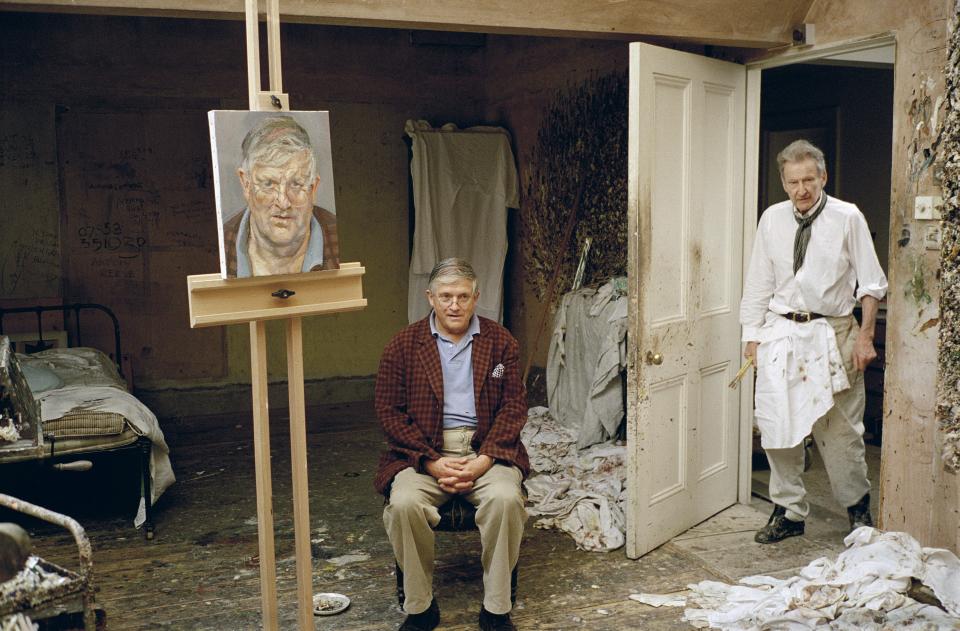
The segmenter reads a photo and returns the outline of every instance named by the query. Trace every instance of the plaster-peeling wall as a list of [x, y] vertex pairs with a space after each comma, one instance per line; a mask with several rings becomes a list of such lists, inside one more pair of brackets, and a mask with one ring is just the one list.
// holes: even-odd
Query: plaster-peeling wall
[[941, 152], [944, 158], [943, 217], [941, 224], [940, 335], [937, 415], [941, 432], [943, 462], [946, 469], [954, 473], [960, 473], [960, 1], [953, 17], [946, 80], [946, 102], [947, 112], [941, 134], [943, 141]]

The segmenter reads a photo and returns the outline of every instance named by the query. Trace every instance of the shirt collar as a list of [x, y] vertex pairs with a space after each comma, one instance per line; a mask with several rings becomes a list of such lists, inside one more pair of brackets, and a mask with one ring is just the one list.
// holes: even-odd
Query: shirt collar
[[820, 195], [814, 205], [808, 210], [806, 214], [801, 214], [797, 209], [795, 205], [792, 205], [794, 214], [797, 219], [802, 219], [810, 215], [811, 212], [815, 212], [820, 205], [823, 199], [826, 194], [822, 189]]
[[[476, 313], [471, 316], [471, 320], [463, 339], [471, 339], [475, 336], [480, 334], [480, 326], [479, 319]], [[429, 317], [429, 322], [431, 333], [433, 337], [442, 337], [436, 326], [435, 320], [436, 316], [435, 311], [431, 310]]]
[[[311, 215], [310, 234], [301, 270], [303, 272], [309, 272], [314, 266], [323, 266], [323, 236], [322, 229], [315, 216]], [[248, 277], [252, 275], [247, 245], [249, 236], [250, 209], [245, 208], [238, 230], [236, 244], [237, 277]]]

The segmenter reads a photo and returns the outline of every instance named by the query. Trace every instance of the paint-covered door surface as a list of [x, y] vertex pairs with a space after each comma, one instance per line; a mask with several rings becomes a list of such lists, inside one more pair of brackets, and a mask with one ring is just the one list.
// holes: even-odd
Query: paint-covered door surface
[[738, 370], [740, 353], [738, 312], [741, 289], [744, 168], [745, 68], [738, 65], [643, 44], [630, 45], [629, 199], [630, 365], [628, 384], [628, 469], [627, 554], [634, 559], [737, 501], [738, 471], [739, 395], [727, 386]]

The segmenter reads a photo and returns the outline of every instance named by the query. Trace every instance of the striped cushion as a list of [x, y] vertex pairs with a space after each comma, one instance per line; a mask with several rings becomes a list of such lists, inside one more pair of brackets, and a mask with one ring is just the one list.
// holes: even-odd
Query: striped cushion
[[120, 414], [109, 412], [81, 411], [71, 411], [62, 417], [43, 422], [44, 433], [52, 433], [58, 438], [89, 436], [110, 436], [122, 433], [125, 427], [125, 418]]

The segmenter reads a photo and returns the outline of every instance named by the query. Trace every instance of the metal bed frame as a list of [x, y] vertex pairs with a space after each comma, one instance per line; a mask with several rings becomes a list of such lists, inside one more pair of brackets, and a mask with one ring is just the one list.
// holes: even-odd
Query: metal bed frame
[[[63, 316], [63, 324], [70, 340], [77, 346], [83, 346], [81, 319], [81, 312], [88, 310], [98, 311], [106, 315], [112, 324], [114, 343], [114, 353], [110, 356], [116, 366], [121, 378], [125, 378], [122, 365], [121, 342], [119, 320], [111, 309], [103, 305], [95, 303], [71, 303], [60, 305], [42, 305], [10, 308], [0, 307], [0, 335], [4, 334], [4, 316], [15, 314], [36, 313], [36, 319], [38, 340], [43, 341], [43, 312], [61, 312]], [[140, 466], [140, 490], [145, 506], [144, 534], [146, 539], [151, 540], [155, 534], [152, 516], [152, 482], [150, 476], [150, 456], [152, 444], [148, 438], [141, 436], [131, 443], [123, 446], [101, 449], [93, 448], [89, 451], [59, 455], [55, 452], [57, 440], [52, 434], [44, 434], [44, 442], [50, 444], [49, 453], [43, 453], [37, 458], [52, 465], [75, 459], [87, 454], [103, 454], [134, 450], [138, 451]]]

